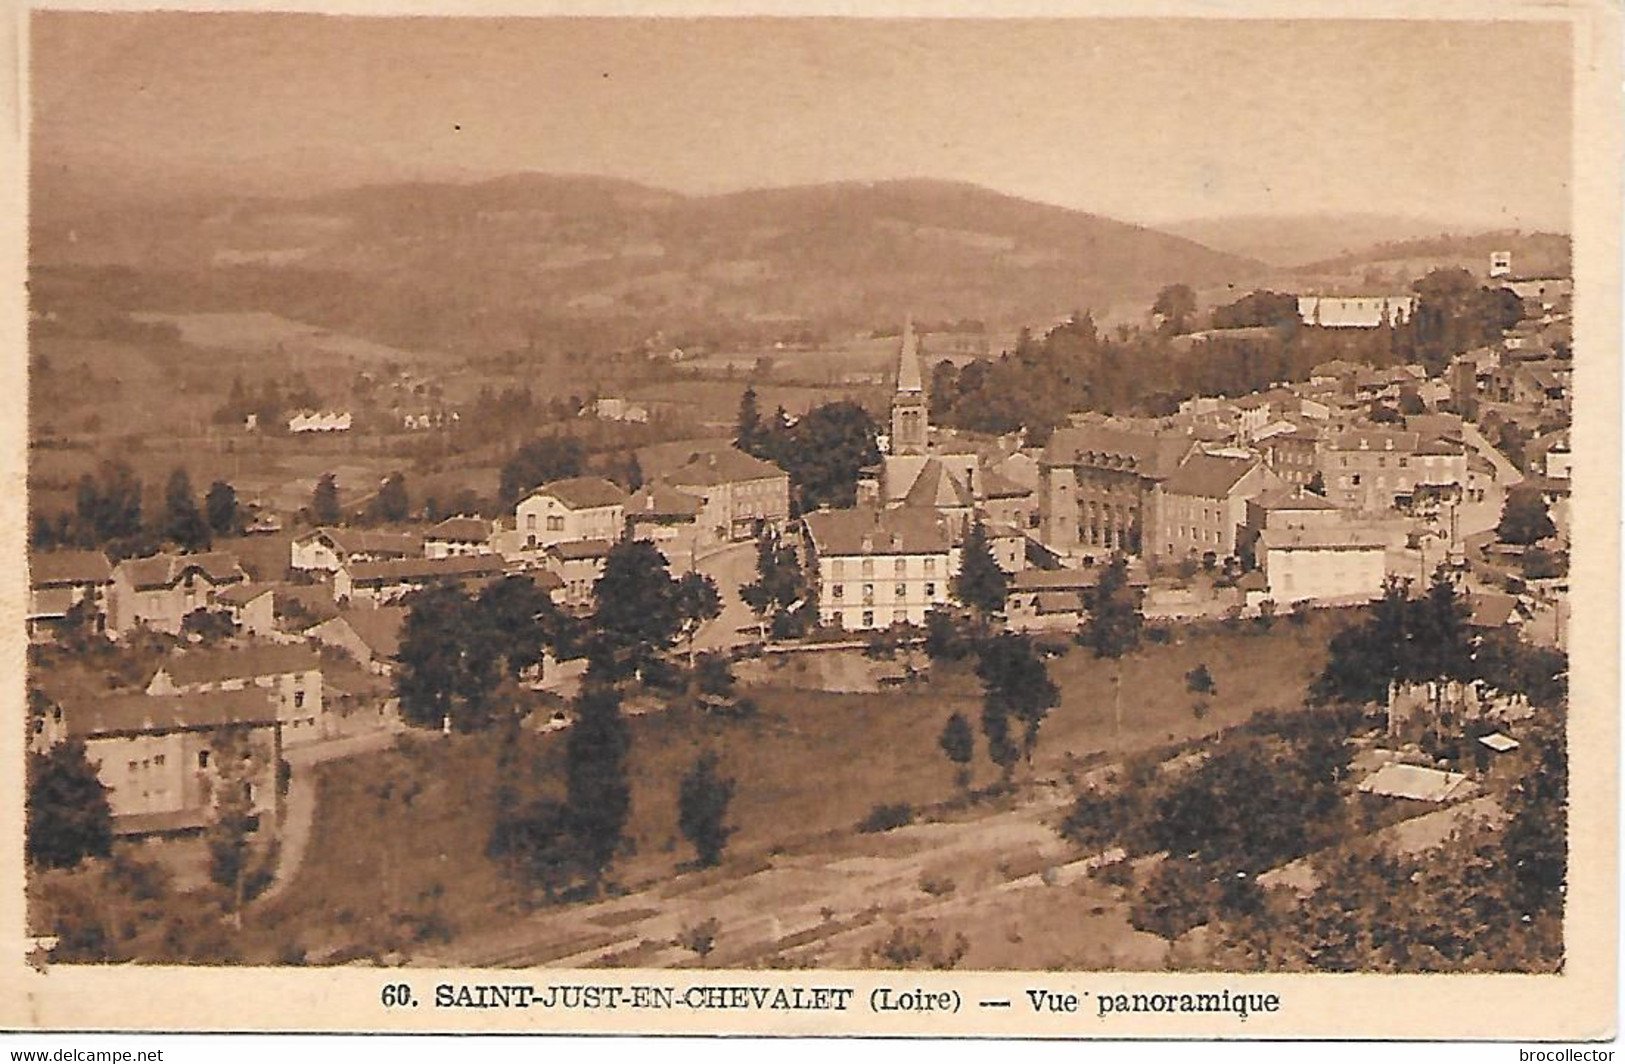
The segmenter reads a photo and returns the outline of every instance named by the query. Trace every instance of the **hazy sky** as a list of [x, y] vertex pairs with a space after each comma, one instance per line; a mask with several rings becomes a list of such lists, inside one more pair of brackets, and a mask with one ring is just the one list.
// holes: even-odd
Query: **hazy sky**
[[36, 160], [94, 161], [142, 181], [198, 172], [294, 193], [339, 184], [529, 170], [614, 175], [691, 193], [838, 180], [931, 177], [965, 181], [1136, 222], [1231, 214], [1373, 211], [1487, 226], [1567, 227], [1571, 144], [1569, 32], [1565, 24], [1111, 20], [999, 21], [338, 19], [312, 15], [36, 14], [32, 26]]

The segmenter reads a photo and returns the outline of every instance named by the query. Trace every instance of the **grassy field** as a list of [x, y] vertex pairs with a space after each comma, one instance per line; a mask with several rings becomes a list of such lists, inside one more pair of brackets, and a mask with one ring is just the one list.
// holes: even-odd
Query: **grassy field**
[[[632, 717], [634, 794], [628, 846], [614, 877], [629, 890], [662, 881], [693, 856], [675, 824], [677, 782], [701, 749], [715, 749], [738, 784], [730, 818], [739, 830], [729, 845], [733, 860], [814, 846], [846, 834], [878, 803], [939, 803], [953, 794], [952, 772], [936, 743], [943, 723], [956, 708], [977, 720], [980, 685], [958, 665], [915, 687], [881, 695], [840, 695], [764, 686], [751, 690], [762, 711], [750, 721], [726, 723], [681, 712]], [[514, 917], [512, 886], [483, 854], [491, 823], [497, 746], [489, 737], [415, 737], [401, 750], [330, 763], [321, 767], [318, 815], [306, 860], [290, 890], [251, 921], [249, 933], [267, 957], [288, 940], [314, 952], [387, 940], [401, 925], [383, 914], [389, 908], [432, 912], [456, 935], [498, 926]], [[1335, 617], [1316, 617], [1303, 628], [1279, 621], [1271, 632], [1210, 630], [1186, 632], [1176, 643], [1150, 646], [1122, 662], [1122, 725], [1115, 724], [1112, 694], [1117, 666], [1077, 650], [1050, 665], [1064, 698], [1041, 732], [1033, 774], [1057, 778], [1090, 754], [1146, 748], [1221, 730], [1265, 709], [1298, 707], [1306, 683], [1318, 671]], [[562, 792], [564, 732], [525, 739], [538, 789]], [[1183, 674], [1205, 662], [1219, 688], [1202, 720], [1195, 718]], [[996, 780], [978, 739], [977, 784]], [[392, 797], [380, 797], [379, 782], [395, 780]], [[421, 788], [408, 802], [399, 796], [414, 783]]]

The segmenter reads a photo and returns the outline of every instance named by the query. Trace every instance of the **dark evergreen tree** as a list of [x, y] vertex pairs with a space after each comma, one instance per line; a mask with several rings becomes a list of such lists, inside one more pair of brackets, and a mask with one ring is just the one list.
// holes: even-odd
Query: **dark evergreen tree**
[[736, 829], [727, 824], [727, 810], [735, 789], [735, 780], [718, 775], [716, 754], [707, 752], [698, 757], [679, 784], [679, 828], [695, 850], [700, 867], [712, 867], [719, 863], [728, 839]]
[[1016, 633], [1003, 633], [981, 642], [976, 671], [984, 686], [984, 705], [997, 707], [996, 716], [1014, 718], [1022, 727], [1021, 748], [1023, 756], [1031, 763], [1039, 730], [1050, 709], [1059, 704], [1060, 694], [1030, 638]]
[[1089, 616], [1084, 634], [1086, 644], [1093, 649], [1097, 657], [1119, 658], [1139, 645], [1143, 622], [1138, 591], [1129, 584], [1126, 559], [1119, 554], [1103, 570], [1095, 586], [1086, 596]]
[[762, 452], [763, 431], [756, 393], [753, 386], [747, 386], [742, 393], [736, 420], [735, 443], [741, 450], [759, 457], [766, 457]]
[[187, 472], [184, 468], [177, 468], [172, 473], [166, 486], [164, 535], [186, 551], [207, 550], [211, 542], [209, 527], [198, 507]]
[[548, 482], [582, 475], [585, 469], [585, 451], [580, 441], [571, 437], [541, 437], [524, 444], [503, 466], [500, 473], [500, 497], [505, 509], [510, 509], [531, 490]]
[[112, 819], [107, 787], [101, 783], [96, 768], [89, 762], [83, 741], [69, 740], [58, 743], [45, 753], [31, 753], [28, 758], [26, 851], [30, 862], [41, 868], [69, 868], [77, 866], [84, 858], [108, 856], [112, 842]]
[[227, 536], [236, 534], [239, 530], [239, 509], [236, 491], [232, 485], [224, 481], [215, 481], [206, 493], [204, 509], [208, 525], [212, 533], [217, 536]]
[[960, 569], [954, 578], [953, 591], [958, 600], [984, 616], [1001, 613], [1004, 609], [1009, 578], [994, 558], [983, 523], [979, 520], [972, 525], [962, 548]]
[[1515, 487], [1507, 493], [1496, 535], [1501, 541], [1511, 544], [1529, 546], [1555, 535], [1556, 529], [1550, 518], [1545, 501], [1538, 489]]
[[592, 886], [598, 886], [620, 846], [624, 828], [630, 813], [631, 791], [626, 765], [631, 739], [621, 715], [619, 692], [590, 672], [575, 702], [576, 721], [569, 731], [566, 753], [566, 802], [579, 851]]
[[339, 524], [342, 518], [335, 475], [330, 473], [320, 476], [313, 492], [310, 513], [313, 524], [320, 526], [330, 526]]
[[375, 521], [394, 523], [406, 521], [410, 514], [410, 503], [404, 476], [401, 472], [394, 472], [384, 480], [370, 507], [370, 514]]
[[948, 719], [939, 737], [939, 745], [950, 762], [954, 763], [956, 785], [962, 791], [968, 791], [970, 780], [970, 764], [974, 757], [974, 735], [971, 725], [964, 715], [956, 711]]

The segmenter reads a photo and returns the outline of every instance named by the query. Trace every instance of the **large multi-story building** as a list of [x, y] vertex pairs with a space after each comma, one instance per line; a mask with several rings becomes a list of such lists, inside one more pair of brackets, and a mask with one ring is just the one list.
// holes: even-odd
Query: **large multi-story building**
[[1257, 457], [1237, 457], [1199, 453], [1191, 455], [1160, 485], [1147, 553], [1154, 556], [1171, 558], [1194, 557], [1206, 560], [1218, 560], [1237, 555], [1239, 534], [1246, 522], [1248, 501], [1284, 485], [1282, 480]]
[[866, 508], [812, 512], [804, 518], [820, 622], [853, 630], [868, 630], [903, 624], [923, 625], [930, 610], [949, 601], [956, 560], [949, 529], [932, 511], [916, 507]]
[[275, 720], [279, 722], [288, 745], [324, 738], [329, 734], [329, 724], [324, 705], [321, 660], [312, 649], [296, 646], [257, 645], [239, 649], [197, 650], [173, 656], [160, 665], [145, 689], [148, 695], [162, 696], [257, 690], [262, 698], [268, 698]]
[[1039, 497], [1040, 539], [1048, 548], [1061, 554], [1091, 556], [1118, 553], [1140, 554], [1148, 529], [1154, 526], [1157, 488], [1197, 446], [1190, 438], [1093, 425], [1056, 429], [1040, 460]]
[[1432, 500], [1458, 498], [1468, 479], [1468, 455], [1464, 445], [1443, 438], [1425, 438], [1413, 431], [1361, 428], [1334, 435], [1322, 451], [1321, 467], [1328, 497], [1345, 507], [1363, 511], [1409, 510], [1424, 507]]

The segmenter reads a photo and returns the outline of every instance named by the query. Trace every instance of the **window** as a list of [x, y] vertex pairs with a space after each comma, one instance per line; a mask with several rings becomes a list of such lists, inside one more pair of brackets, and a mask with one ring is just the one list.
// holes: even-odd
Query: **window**
[[908, 619], [906, 611], [902, 610], [895, 610], [893, 614], [892, 620], [894, 624], [906, 623]]
[[1402, 456], [1398, 460], [1398, 465], [1400, 469], [1408, 468], [1408, 459]]
[[844, 586], [838, 583], [832, 585], [831, 590], [831, 595], [833, 599], [839, 600], [844, 597]]
[[134, 760], [130, 760], [127, 764], [127, 772], [134, 775], [138, 768], [138, 762]]
[[933, 557], [926, 557], [924, 560], [924, 571], [929, 574], [935, 572], [935, 565], [936, 559]]
[[872, 610], [867, 610], [862, 613], [861, 626], [866, 628], [874, 626], [874, 614]]
[[925, 595], [928, 600], [934, 599], [936, 595], [936, 584], [933, 582], [927, 582], [925, 585]]
[[907, 594], [907, 586], [903, 583], [899, 583], [895, 585], [895, 598], [900, 600], [906, 598]]
[[165, 764], [165, 755], [161, 754], [158, 754], [153, 757], [152, 762], [155, 767], [162, 768]]
[[526, 514], [526, 530], [536, 530], [536, 516], [534, 513]]
[[210, 751], [205, 749], [198, 752], [197, 759], [197, 764], [199, 769], [208, 769], [210, 761]]
[[547, 520], [546, 527], [548, 531], [564, 531], [564, 518], [560, 515], [548, 515]]
[[835, 579], [841, 579], [845, 574], [845, 563], [840, 560], [833, 560], [831, 563], [831, 576]]
[[874, 600], [874, 585], [871, 583], [865, 583], [862, 590], [864, 605], [872, 604]]
[[305, 693], [302, 689], [294, 692], [294, 706], [296, 709], [303, 708], [305, 700]]
[[872, 559], [865, 558], [861, 563], [861, 575], [865, 576], [869, 576], [873, 575], [874, 568]]
[[906, 559], [902, 558], [897, 558], [894, 563], [894, 575], [901, 576], [906, 573]]

